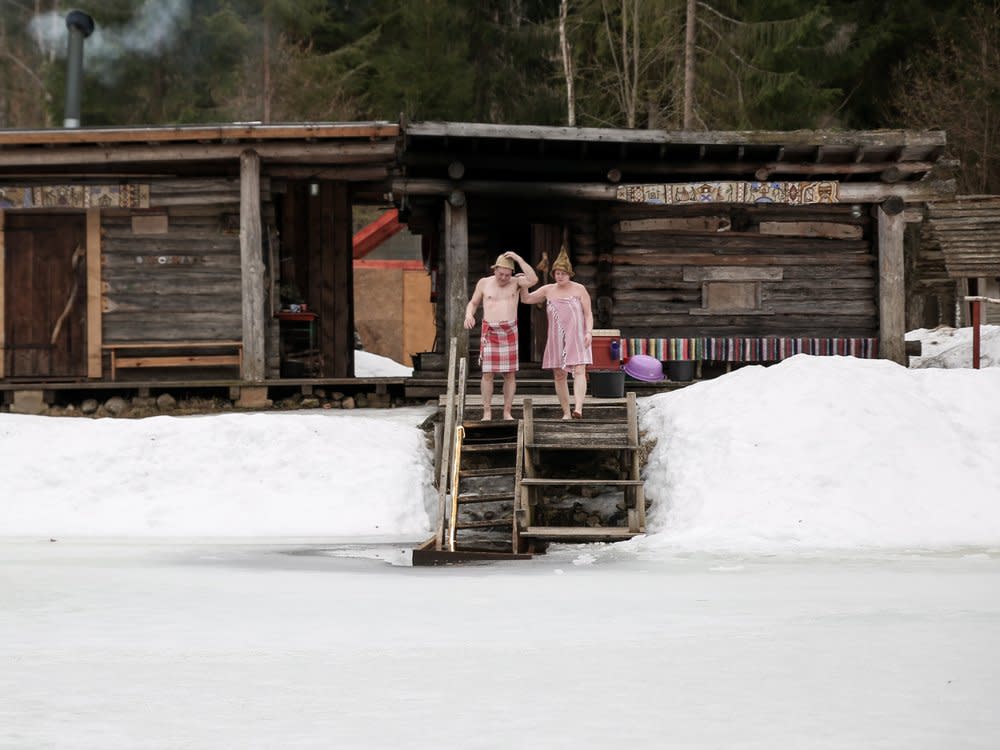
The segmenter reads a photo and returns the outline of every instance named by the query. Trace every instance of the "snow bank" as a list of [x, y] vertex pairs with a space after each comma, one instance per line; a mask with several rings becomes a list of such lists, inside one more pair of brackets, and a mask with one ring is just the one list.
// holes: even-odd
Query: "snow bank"
[[355, 377], [410, 377], [413, 373], [413, 369], [386, 357], [361, 350], [355, 350]]
[[800, 355], [770, 367], [746, 367], [724, 377], [644, 400], [642, 430], [658, 440], [645, 471], [647, 497], [653, 500], [648, 537], [636, 546], [647, 549], [710, 548], [759, 550], [867, 547], [944, 547], [1000, 544], [1000, 370], [909, 370], [886, 361]]
[[[922, 353], [920, 357], [910, 357], [910, 368], [972, 368], [972, 352], [973, 328], [967, 327], [958, 329], [945, 326], [941, 326], [933, 329], [917, 329], [906, 334], [906, 340], [918, 340], [922, 342]], [[1000, 326], [994, 325], [981, 325], [980, 360], [980, 367], [1000, 367]]]
[[177, 418], [164, 416], [138, 420], [51, 418], [0, 413], [0, 462], [5, 472], [0, 498], [0, 536], [299, 536], [384, 535], [420, 536], [429, 532], [430, 524], [425, 503], [432, 500], [430, 461], [423, 434], [416, 426], [430, 411], [423, 409], [408, 409], [366, 414], [324, 411], [311, 413], [235, 414]]

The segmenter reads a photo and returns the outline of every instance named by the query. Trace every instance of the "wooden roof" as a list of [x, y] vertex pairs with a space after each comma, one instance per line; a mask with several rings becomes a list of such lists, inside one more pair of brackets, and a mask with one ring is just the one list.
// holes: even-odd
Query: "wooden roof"
[[939, 247], [949, 276], [953, 278], [966, 278], [1000, 276], [1000, 196], [958, 196], [954, 201], [928, 202], [927, 220], [923, 228], [923, 239], [932, 247]]
[[942, 158], [947, 140], [943, 131], [876, 130], [872, 131], [681, 131], [554, 127], [441, 122], [421, 122], [403, 126], [405, 147], [401, 156], [410, 178], [444, 178], [450, 165], [461, 164], [462, 176], [472, 179], [522, 179], [529, 174], [539, 178], [583, 181], [628, 182], [698, 179], [835, 179], [841, 181], [917, 181], [926, 178], [934, 169], [953, 165]]
[[139, 127], [27, 130], [0, 130], [0, 174], [33, 170], [67, 173], [68, 169], [92, 171], [107, 169], [140, 171], [169, 162], [176, 168], [187, 164], [236, 160], [246, 148], [253, 148], [265, 162], [318, 165], [351, 165], [393, 162], [399, 131], [398, 124], [383, 122], [355, 122], [351, 123], [307, 123], [268, 125], [256, 123]]

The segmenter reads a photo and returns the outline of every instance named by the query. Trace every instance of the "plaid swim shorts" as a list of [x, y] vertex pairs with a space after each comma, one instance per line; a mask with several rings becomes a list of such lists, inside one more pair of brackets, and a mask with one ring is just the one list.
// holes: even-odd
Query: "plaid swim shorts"
[[518, 370], [518, 346], [517, 321], [506, 321], [495, 323], [490, 323], [483, 321], [481, 333], [480, 354], [480, 363], [482, 372], [513, 372]]

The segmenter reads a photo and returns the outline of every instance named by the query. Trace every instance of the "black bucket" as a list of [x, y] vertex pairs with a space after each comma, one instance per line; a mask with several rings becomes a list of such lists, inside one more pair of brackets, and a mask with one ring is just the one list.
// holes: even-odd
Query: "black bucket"
[[614, 371], [592, 371], [588, 373], [590, 381], [592, 397], [600, 398], [624, 398], [625, 373], [619, 370]]
[[685, 382], [694, 380], [695, 371], [695, 362], [690, 360], [674, 360], [665, 362], [667, 378], [672, 381]]

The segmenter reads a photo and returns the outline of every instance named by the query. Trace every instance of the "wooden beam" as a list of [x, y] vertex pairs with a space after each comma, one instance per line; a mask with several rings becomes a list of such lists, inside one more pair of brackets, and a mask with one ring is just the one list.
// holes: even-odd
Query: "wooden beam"
[[5, 342], [5, 260], [6, 256], [5, 249], [5, 211], [0, 208], [0, 380], [6, 377], [5, 372], [6, 353]]
[[392, 123], [371, 121], [352, 123], [328, 123], [265, 125], [256, 124], [224, 125], [199, 125], [156, 127], [54, 129], [44, 130], [7, 130], [0, 132], [0, 145], [108, 143], [149, 143], [167, 141], [192, 141], [235, 140], [241, 138], [251, 138], [255, 140], [339, 138], [395, 138], [399, 133], [399, 127]]
[[464, 327], [465, 309], [469, 300], [468, 283], [469, 260], [468, 255], [468, 209], [466, 205], [455, 207], [445, 200], [445, 254], [443, 267], [446, 275], [445, 330], [446, 341], [456, 337], [459, 343], [458, 350], [458, 357], [467, 357], [469, 337]]
[[403, 229], [403, 225], [398, 222], [398, 210], [392, 209], [385, 212], [377, 219], [361, 229], [352, 236], [353, 256], [355, 260], [363, 258], [387, 240]]
[[[601, 183], [497, 181], [463, 181], [462, 188], [467, 194], [502, 195], [530, 198], [573, 198], [583, 200], [616, 201], [618, 186]], [[906, 202], [920, 202], [950, 198], [955, 195], [955, 180], [889, 184], [873, 183], [840, 183], [839, 188], [839, 203], [876, 203], [896, 195]], [[392, 191], [397, 198], [406, 195], [447, 197], [454, 189], [454, 184], [446, 180], [398, 178], [391, 181]]]
[[388, 176], [388, 165], [367, 165], [324, 167], [300, 166], [290, 166], [277, 164], [267, 166], [266, 171], [268, 175], [281, 178], [311, 180], [338, 180], [367, 182], [383, 179]]
[[[187, 161], [223, 161], [239, 158], [246, 149], [246, 144], [216, 143], [194, 144], [164, 144], [142, 146], [79, 147], [65, 148], [32, 148], [0, 150], [0, 167], [55, 165], [112, 164], [142, 162]], [[337, 164], [391, 161], [395, 156], [395, 141], [368, 143], [341, 143], [335, 142], [313, 143], [254, 143], [254, 149], [259, 159], [279, 161]]]
[[240, 156], [240, 239], [242, 282], [242, 324], [244, 357], [241, 372], [242, 379], [248, 382], [263, 382], [265, 371], [264, 273], [262, 243], [260, 192], [260, 157], [254, 150], [244, 150]]
[[102, 324], [101, 228], [101, 210], [97, 208], [89, 208], [86, 214], [86, 280], [87, 358], [87, 378], [100, 379], [103, 373], [102, 360], [103, 329]]
[[671, 144], [682, 145], [704, 145], [847, 146], [886, 147], [902, 145], [914, 147], [942, 147], [947, 143], [944, 131], [879, 130], [873, 131], [798, 130], [794, 131], [676, 131], [632, 129], [592, 128], [441, 122], [424, 122], [407, 125], [404, 129], [407, 138], [433, 137], [456, 138], [494, 138], [499, 139]]
[[907, 362], [905, 350], [905, 297], [904, 274], [904, 242], [905, 221], [903, 213], [887, 214], [880, 205], [876, 212], [878, 225], [879, 291], [879, 320], [880, 354], [882, 358], [889, 359], [903, 365]]

